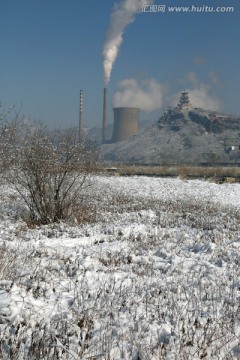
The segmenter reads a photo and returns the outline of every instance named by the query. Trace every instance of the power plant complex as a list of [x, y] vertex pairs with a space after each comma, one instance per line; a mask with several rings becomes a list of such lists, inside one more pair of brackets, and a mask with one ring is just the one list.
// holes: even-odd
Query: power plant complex
[[[205, 164], [219, 163], [223, 164], [234, 163], [240, 163], [240, 143], [239, 139], [240, 127], [240, 118], [234, 116], [196, 107], [189, 101], [188, 91], [183, 91], [179, 98], [178, 104], [174, 107], [170, 107], [164, 112], [156, 123], [139, 132], [139, 108], [133, 107], [113, 107], [114, 121], [112, 128], [108, 124], [107, 114], [108, 106], [108, 92], [106, 86], [103, 91], [103, 115], [101, 133], [99, 132], [99, 128], [88, 132], [89, 138], [98, 138], [102, 144], [110, 144], [101, 148], [106, 160], [116, 161], [124, 159], [127, 163], [164, 164], [184, 163]], [[83, 92], [81, 89], [80, 94], [79, 123], [79, 138], [83, 137], [83, 128], [82, 124], [83, 118]]]
[[[114, 120], [112, 134], [109, 133], [110, 129], [108, 122], [108, 91], [106, 86], [103, 91], [103, 115], [101, 131], [101, 138], [100, 142], [103, 144], [115, 144], [129, 139], [139, 134], [139, 108], [129, 106], [129, 107], [113, 107]], [[207, 131], [214, 131], [219, 128], [224, 128], [222, 121], [227, 121], [227, 125], [231, 123], [231, 118], [230, 114], [220, 114], [212, 111], [208, 111], [203, 109], [194, 107], [189, 101], [188, 92], [183, 91], [180, 96], [179, 101], [176, 107], [169, 107], [162, 116], [161, 126], [164, 126], [165, 122], [171, 122], [172, 129], [177, 129], [181, 127], [182, 121], [185, 122], [190, 119], [192, 121], [201, 123], [205, 126]], [[79, 121], [79, 140], [83, 137], [84, 130], [83, 127], [83, 92], [81, 89], [80, 94]]]
[[[103, 91], [103, 117], [102, 121], [101, 142], [103, 144], [115, 143], [129, 139], [133, 136], [138, 134], [139, 130], [138, 117], [139, 119], [139, 109], [134, 107], [117, 107], [113, 108], [114, 118], [114, 122], [112, 135], [113, 136], [109, 137], [108, 130], [108, 91], [106, 86]], [[85, 132], [83, 126], [83, 90], [80, 90], [79, 120], [79, 140], [84, 136]]]
[[[110, 140], [108, 134], [108, 92], [105, 86], [103, 93], [103, 118], [102, 122], [101, 143], [104, 144], [111, 143], [115, 143], [126, 140], [133, 136], [138, 134], [139, 128], [138, 124], [139, 110], [138, 108], [130, 107], [117, 107], [113, 108], [114, 116], [114, 122], [112, 135]], [[83, 126], [83, 90], [80, 90], [79, 120], [79, 135], [78, 133], [79, 140], [82, 138], [85, 132]]]

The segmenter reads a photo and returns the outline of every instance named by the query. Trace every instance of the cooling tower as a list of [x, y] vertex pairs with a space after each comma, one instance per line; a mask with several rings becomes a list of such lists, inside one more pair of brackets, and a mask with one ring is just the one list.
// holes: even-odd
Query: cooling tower
[[127, 140], [128, 139], [132, 136], [138, 134], [138, 120], [139, 110], [138, 108], [122, 107], [118, 107], [113, 109], [114, 111], [114, 125], [112, 138], [112, 142], [115, 143], [121, 141]]

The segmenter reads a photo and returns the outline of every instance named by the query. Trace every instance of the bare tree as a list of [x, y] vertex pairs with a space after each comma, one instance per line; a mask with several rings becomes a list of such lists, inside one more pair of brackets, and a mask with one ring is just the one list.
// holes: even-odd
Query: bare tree
[[24, 117], [21, 113], [21, 109], [17, 111], [15, 106], [10, 107], [6, 109], [0, 101], [0, 173], [4, 172], [10, 165], [13, 159], [13, 151], [12, 153], [13, 145], [16, 140], [16, 136], [18, 132], [19, 127], [23, 122]]
[[18, 192], [27, 205], [31, 222], [38, 224], [44, 224], [66, 220], [75, 217], [73, 213], [77, 205], [79, 206], [86, 186], [89, 186], [92, 173], [96, 170], [97, 158], [97, 152], [95, 147], [91, 145], [85, 140], [78, 141], [74, 131], [55, 131], [51, 133], [44, 127], [36, 124], [25, 129], [15, 147], [15, 153], [14, 162], [7, 174], [8, 181]]

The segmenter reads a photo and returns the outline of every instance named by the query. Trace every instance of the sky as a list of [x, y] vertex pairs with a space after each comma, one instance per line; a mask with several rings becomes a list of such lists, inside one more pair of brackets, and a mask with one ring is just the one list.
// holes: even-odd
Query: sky
[[[165, 5], [165, 12], [157, 11], [149, 11], [151, 7], [144, 7], [145, 11], [138, 11], [123, 32], [121, 45], [108, 82], [108, 121], [113, 122], [112, 104], [127, 106], [126, 100], [137, 106], [137, 100], [143, 105], [140, 120], [157, 120], [168, 106], [175, 104], [181, 91], [188, 90], [193, 104], [219, 111], [240, 115], [240, 73], [239, 69], [240, 49], [239, 33], [240, 27], [240, 5], [238, 0], [155, 0], [153, 5]], [[0, 0], [0, 101], [7, 107], [14, 105], [18, 108], [22, 107], [22, 111], [28, 118], [41, 120], [51, 128], [78, 126], [79, 110], [79, 90], [83, 89], [83, 118], [85, 127], [102, 126], [104, 76], [103, 65], [103, 50], [110, 24], [111, 13], [116, 10], [116, 3], [121, 7], [122, 1], [102, 0]], [[202, 6], [217, 7], [234, 7], [234, 12], [199, 12]], [[197, 7], [198, 11], [185, 13], [173, 12], [168, 11], [169, 6]]]

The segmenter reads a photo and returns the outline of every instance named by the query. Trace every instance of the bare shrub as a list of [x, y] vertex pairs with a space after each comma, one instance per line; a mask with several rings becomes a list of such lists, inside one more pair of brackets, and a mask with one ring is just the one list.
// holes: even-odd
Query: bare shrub
[[13, 144], [15, 143], [16, 137], [19, 127], [23, 122], [24, 117], [21, 113], [21, 110], [16, 110], [14, 106], [5, 109], [4, 105], [0, 101], [0, 173], [2, 173], [11, 166], [14, 157], [12, 152], [13, 148]]
[[16, 255], [10, 251], [9, 250], [5, 244], [1, 244], [0, 247], [0, 286], [3, 286], [3, 283], [1, 283], [1, 280], [13, 280], [13, 279], [15, 275]]
[[85, 188], [90, 185], [91, 174], [96, 170], [97, 153], [95, 147], [91, 146], [85, 140], [77, 141], [76, 134], [72, 131], [56, 131], [52, 133], [42, 126], [29, 126], [28, 133], [22, 134], [20, 141], [15, 146], [15, 157], [13, 165], [6, 175], [8, 181], [18, 192], [27, 205], [29, 212], [30, 223], [35, 224], [46, 224], [74, 218], [74, 212], [77, 206], [81, 204], [81, 197]]

